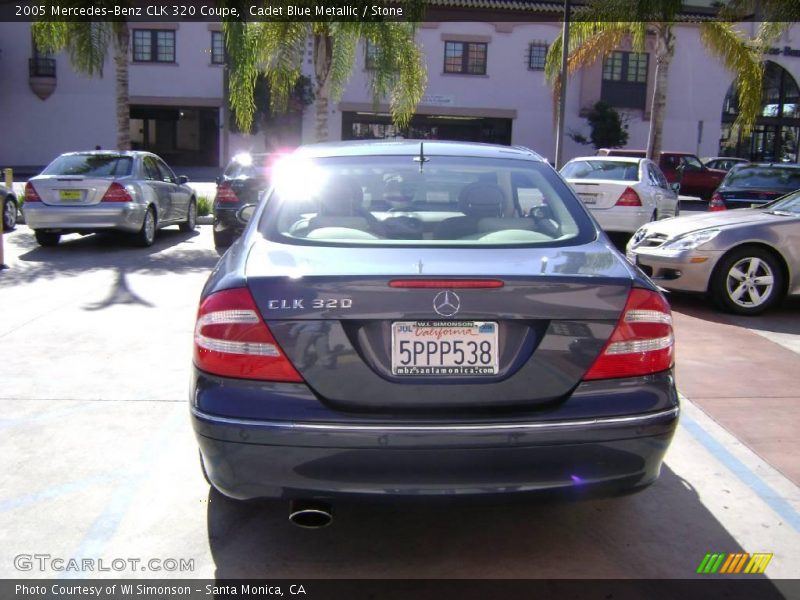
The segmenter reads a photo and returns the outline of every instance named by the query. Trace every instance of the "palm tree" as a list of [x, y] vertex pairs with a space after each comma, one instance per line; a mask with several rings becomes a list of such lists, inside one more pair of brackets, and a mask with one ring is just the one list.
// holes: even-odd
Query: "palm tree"
[[113, 51], [116, 74], [115, 82], [116, 90], [117, 148], [121, 150], [130, 150], [130, 121], [128, 59], [129, 39], [129, 29], [126, 21], [110, 22], [83, 21], [79, 22], [54, 22], [36, 21], [32, 26], [34, 41], [39, 50], [53, 53], [65, 50], [69, 53], [71, 63], [76, 70], [91, 76], [102, 75], [104, 65], [109, 49], [113, 47]]
[[[674, 55], [676, 39], [673, 29], [678, 21], [682, 5], [681, 0], [589, 0], [586, 8], [571, 25], [568, 65], [568, 74], [594, 63], [629, 39], [634, 51], [643, 51], [648, 37], [653, 37], [656, 68], [647, 150], [647, 157], [657, 161], [662, 148], [670, 63]], [[761, 47], [758, 42], [744, 38], [732, 23], [715, 20], [699, 22], [702, 42], [736, 77], [739, 102], [739, 112], [735, 126], [746, 132], [754, 125], [760, 109], [763, 69], [760, 59]], [[546, 61], [546, 74], [558, 94], [562, 83], [560, 79], [560, 63], [562, 41], [560, 35], [551, 46]]]
[[762, 43], [767, 44], [777, 39], [792, 25], [800, 21], [800, 4], [795, 0], [731, 0], [722, 12], [724, 16], [732, 19], [751, 18], [761, 22], [757, 38]]
[[352, 71], [359, 42], [366, 39], [374, 49], [370, 82], [375, 102], [388, 97], [393, 120], [400, 126], [407, 125], [426, 88], [427, 74], [423, 56], [415, 41], [415, 25], [408, 22], [240, 22], [224, 22], [225, 37], [230, 69], [229, 82], [230, 103], [240, 129], [249, 130], [255, 110], [253, 93], [258, 75], [263, 73], [270, 85], [272, 108], [277, 111], [285, 109], [290, 92], [301, 73], [307, 42], [311, 42], [314, 77], [316, 120], [315, 132], [317, 141], [325, 141], [329, 138], [328, 118], [330, 101], [340, 98]]

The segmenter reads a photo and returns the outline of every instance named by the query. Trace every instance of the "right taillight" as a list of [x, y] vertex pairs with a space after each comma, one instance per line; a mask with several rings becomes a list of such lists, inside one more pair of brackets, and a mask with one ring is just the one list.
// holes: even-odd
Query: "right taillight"
[[722, 211], [727, 209], [725, 205], [724, 201], [722, 197], [719, 193], [714, 193], [709, 203], [708, 208], [709, 211]]
[[116, 182], [112, 182], [101, 199], [101, 202], [132, 202], [133, 198], [124, 186]]
[[591, 380], [641, 376], [667, 370], [673, 365], [674, 347], [671, 312], [669, 306], [663, 296], [657, 292], [634, 287], [630, 292], [624, 309], [615, 329], [598, 357], [582, 379]]
[[27, 181], [25, 188], [24, 199], [25, 203], [40, 202], [42, 201], [40, 197], [31, 183]]
[[616, 206], [642, 206], [641, 200], [639, 196], [635, 190], [631, 187], [627, 187], [620, 196], [616, 202]]
[[235, 288], [214, 293], [203, 300], [199, 308], [194, 337], [194, 363], [200, 369], [209, 373], [228, 377], [272, 381], [301, 382], [302, 378], [280, 348], [260, 314], [248, 288]]
[[219, 203], [232, 203], [239, 202], [239, 199], [237, 195], [230, 185], [226, 183], [222, 183], [218, 185], [216, 193], [216, 201]]

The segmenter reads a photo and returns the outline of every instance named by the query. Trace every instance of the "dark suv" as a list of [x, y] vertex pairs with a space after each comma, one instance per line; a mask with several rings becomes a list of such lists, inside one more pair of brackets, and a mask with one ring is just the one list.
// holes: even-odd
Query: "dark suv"
[[213, 231], [215, 246], [223, 248], [231, 245], [242, 233], [244, 226], [237, 218], [237, 213], [243, 205], [257, 203], [261, 193], [268, 188], [271, 166], [279, 154], [255, 154], [243, 153], [235, 156], [227, 166], [221, 176], [217, 178], [217, 186], [213, 209], [214, 216]]
[[[681, 182], [680, 193], [689, 196], [697, 196], [708, 201], [726, 174], [725, 170], [708, 168], [693, 154], [684, 152], [664, 151], [660, 154], [659, 166], [669, 183]], [[618, 156], [645, 157], [647, 153], [643, 150], [613, 149], [599, 149], [597, 155]]]

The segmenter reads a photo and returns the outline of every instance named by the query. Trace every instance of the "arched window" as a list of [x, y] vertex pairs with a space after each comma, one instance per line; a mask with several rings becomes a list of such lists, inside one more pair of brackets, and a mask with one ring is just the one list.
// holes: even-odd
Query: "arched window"
[[720, 156], [738, 156], [756, 161], [773, 161], [798, 162], [798, 142], [800, 138], [800, 88], [791, 74], [778, 64], [768, 60], [765, 64], [761, 112], [750, 136], [733, 135], [732, 126], [738, 114], [738, 101], [735, 81], [730, 87], [723, 102], [722, 119], [722, 134], [720, 144]]

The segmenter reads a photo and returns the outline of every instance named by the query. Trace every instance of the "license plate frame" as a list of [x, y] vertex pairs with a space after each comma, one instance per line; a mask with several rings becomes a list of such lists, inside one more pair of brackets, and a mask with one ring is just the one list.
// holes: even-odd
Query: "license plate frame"
[[499, 375], [499, 324], [495, 321], [419, 321], [396, 321], [391, 324], [391, 339], [390, 358], [392, 375], [399, 377], [427, 377], [434, 378], [457, 377], [493, 377]]
[[586, 205], [593, 205], [597, 204], [597, 200], [599, 195], [598, 193], [582, 192], [578, 192], [579, 199]]
[[77, 202], [81, 201], [82, 197], [82, 190], [63, 190], [59, 190], [59, 200], [62, 202]]

